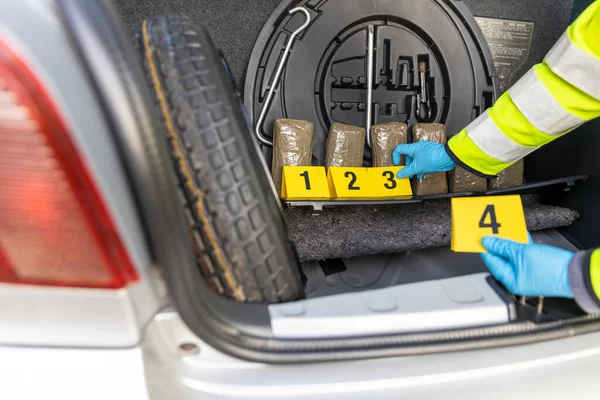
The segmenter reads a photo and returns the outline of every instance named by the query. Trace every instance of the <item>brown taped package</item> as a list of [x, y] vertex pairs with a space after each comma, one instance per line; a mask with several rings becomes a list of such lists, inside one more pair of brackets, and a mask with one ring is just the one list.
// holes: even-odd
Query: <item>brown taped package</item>
[[[421, 196], [443, 194], [448, 193], [447, 172], [438, 172], [440, 173], [427, 174], [420, 180], [415, 176], [413, 179], [413, 189], [414, 195]], [[430, 141], [442, 144], [446, 144], [446, 127], [442, 124], [417, 123], [413, 127], [413, 142], [415, 143], [421, 141]]]
[[496, 178], [490, 179], [489, 184], [489, 190], [498, 189], [510, 188], [514, 187], [523, 185], [524, 164], [524, 160], [518, 161], [508, 168], [500, 172]]
[[[407, 124], [399, 122], [393, 122], [389, 123], [374, 125], [371, 130], [373, 161], [373, 167], [385, 167], [394, 166], [393, 161], [392, 154], [397, 145], [407, 143], [408, 129]], [[401, 165], [404, 165], [404, 156], [401, 163]]]
[[458, 166], [449, 173], [449, 187], [451, 193], [478, 192], [487, 190], [488, 184], [487, 179], [474, 174], [459, 166]]
[[327, 140], [325, 160], [325, 167], [362, 167], [363, 163], [365, 140], [366, 134], [364, 128], [349, 125], [339, 124], [333, 124], [330, 129]]
[[310, 166], [312, 158], [313, 138], [314, 128], [313, 123], [301, 120], [285, 119], [277, 119], [274, 125], [273, 148], [272, 175], [278, 194], [281, 193], [283, 166]]

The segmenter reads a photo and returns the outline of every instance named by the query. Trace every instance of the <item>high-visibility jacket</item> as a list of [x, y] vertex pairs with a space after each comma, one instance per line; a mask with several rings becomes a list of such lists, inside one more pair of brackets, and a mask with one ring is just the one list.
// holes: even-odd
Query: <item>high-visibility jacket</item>
[[[448, 142], [447, 149], [451, 157], [461, 166], [480, 175], [491, 177], [542, 146], [569, 132], [587, 121], [600, 117], [600, 0], [597, 0], [573, 23], [546, 56], [542, 63], [533, 67], [489, 109]], [[577, 301], [587, 312], [600, 312], [600, 249], [593, 251], [578, 253], [569, 267], [569, 280]]]

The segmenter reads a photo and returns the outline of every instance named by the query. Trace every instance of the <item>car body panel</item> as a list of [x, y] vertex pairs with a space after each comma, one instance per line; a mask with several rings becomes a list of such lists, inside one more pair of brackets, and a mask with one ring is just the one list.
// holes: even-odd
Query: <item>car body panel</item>
[[34, 72], [54, 99], [68, 127], [76, 147], [85, 161], [100, 194], [106, 203], [125, 247], [140, 277], [139, 281], [122, 290], [62, 288], [26, 285], [0, 285], [0, 315], [2, 319], [0, 330], [0, 344], [100, 347], [129, 347], [139, 342], [141, 329], [166, 300], [161, 282], [157, 280], [131, 191], [110, 130], [87, 73], [76, 52], [54, 1], [18, 0], [0, 0], [0, 35]]
[[142, 400], [149, 399], [145, 377], [142, 353], [139, 347], [127, 349], [73, 349], [0, 346], [0, 373], [2, 383], [0, 387], [0, 397], [4, 399], [23, 400], [54, 398], [64, 400], [107, 400]]
[[[428, 355], [330, 363], [283, 365], [257, 364], [234, 359], [211, 348], [196, 338], [182, 322], [175, 311], [165, 311], [158, 314], [149, 326], [143, 346], [145, 355], [152, 354], [152, 358], [146, 357], [148, 380], [160, 377], [169, 385], [169, 396], [156, 398], [201, 399], [309, 399], [314, 400], [337, 399], [481, 399], [560, 398], [595, 399], [600, 386], [595, 378], [600, 359], [600, 332], [528, 345]], [[177, 351], [178, 343], [193, 342], [200, 348], [197, 355], [183, 355]]]

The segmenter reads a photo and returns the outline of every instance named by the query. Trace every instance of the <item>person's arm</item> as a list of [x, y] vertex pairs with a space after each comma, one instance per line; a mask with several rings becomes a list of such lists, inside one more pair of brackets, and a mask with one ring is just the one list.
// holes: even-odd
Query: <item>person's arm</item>
[[[457, 164], [478, 175], [492, 177], [538, 148], [590, 120], [600, 116], [600, 0], [596, 0], [570, 27], [541, 63], [535, 66], [487, 111], [449, 141], [446, 147], [432, 142], [422, 142], [410, 145], [399, 145], [394, 152], [394, 162], [398, 166], [402, 155], [407, 155], [407, 167], [398, 172], [398, 179], [416, 175], [451, 170]], [[533, 296], [573, 297], [584, 310], [590, 313], [600, 313], [600, 250], [574, 253], [547, 246], [532, 244], [525, 245], [493, 237], [484, 239], [483, 245], [490, 252], [481, 255], [493, 275], [515, 294]]]
[[[569, 28], [549, 53], [543, 63], [537, 65], [496, 102], [494, 106], [448, 142], [446, 149], [451, 158], [458, 164], [473, 172], [486, 176], [493, 176], [528, 154], [584, 123], [600, 116], [600, 0], [593, 3]], [[600, 249], [581, 252], [574, 254], [558, 249], [535, 244], [523, 245], [495, 238], [486, 238], [483, 245], [490, 251], [482, 256], [494, 275], [516, 294], [540, 296], [573, 297], [587, 313], [600, 313]]]
[[589, 313], [600, 313], [600, 249], [595, 251], [584, 251], [576, 253], [554, 247], [534, 243], [530, 238], [530, 244], [523, 244], [494, 237], [485, 237], [482, 243], [489, 253], [482, 253], [482, 258], [494, 276], [512, 293], [524, 296], [536, 296], [574, 298], [581, 308]]
[[600, 116], [600, 0], [597, 0], [580, 15], [551, 50], [541, 64], [535, 66], [497, 100], [495, 104], [459, 133], [450, 139], [445, 146], [429, 142], [401, 145], [394, 150], [394, 162], [398, 166], [402, 155], [407, 155], [407, 167], [397, 173], [398, 179], [453, 169], [457, 164], [477, 175], [491, 178], [532, 152], [588, 121]]
[[450, 139], [446, 146], [447, 152], [455, 162], [470, 171], [483, 176], [492, 177], [535, 150], [590, 120], [600, 116], [600, 0], [591, 5], [570, 27], [548, 54], [542, 63], [535, 66], [504, 94], [497, 101], [494, 105], [457, 135]]
[[574, 295], [575, 299], [581, 308], [588, 313], [600, 313], [600, 249], [576, 253], [569, 266], [568, 273], [569, 283]]

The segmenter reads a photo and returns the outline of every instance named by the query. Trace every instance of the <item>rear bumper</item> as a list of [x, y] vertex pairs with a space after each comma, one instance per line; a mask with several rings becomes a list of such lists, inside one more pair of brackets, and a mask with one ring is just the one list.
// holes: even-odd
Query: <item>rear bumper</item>
[[[167, 311], [157, 315], [147, 329], [143, 346], [148, 382], [161, 382], [164, 398], [155, 393], [154, 385], [149, 386], [152, 399], [172, 398], [183, 399], [339, 399], [343, 398], [362, 399], [442, 399], [496, 399], [529, 397], [534, 392], [536, 398], [596, 398], [600, 387], [600, 382], [595, 377], [600, 360], [600, 332], [533, 344], [482, 350], [369, 360], [305, 364], [271, 365], [248, 362], [230, 357], [214, 349], [195, 336], [181, 320], [177, 312]], [[198, 345], [199, 353], [191, 355], [182, 354], [178, 348], [183, 342]]]
[[[596, 333], [523, 346], [407, 357], [312, 364], [266, 365], [239, 360], [221, 353], [204, 343], [187, 328], [175, 311], [167, 311], [157, 315], [147, 328], [142, 346], [125, 349], [83, 349], [24, 347], [0, 347], [0, 399], [60, 398], [65, 400], [96, 399], [191, 399], [295, 399], [312, 400], [349, 398], [356, 399], [438, 399], [442, 398], [489, 399], [521, 398], [535, 393], [535, 398], [596, 398], [600, 385], [596, 378], [600, 357], [600, 334]], [[182, 353], [180, 347], [184, 342], [198, 345], [199, 352], [193, 354]]]
[[[141, 348], [137, 347], [126, 349], [74, 349], [23, 347], [0, 347], [0, 374], [1, 378], [0, 399], [30, 399], [59, 398], [63, 400], [99, 399], [149, 400]], [[153, 391], [160, 397], [160, 385], [152, 385]]]

